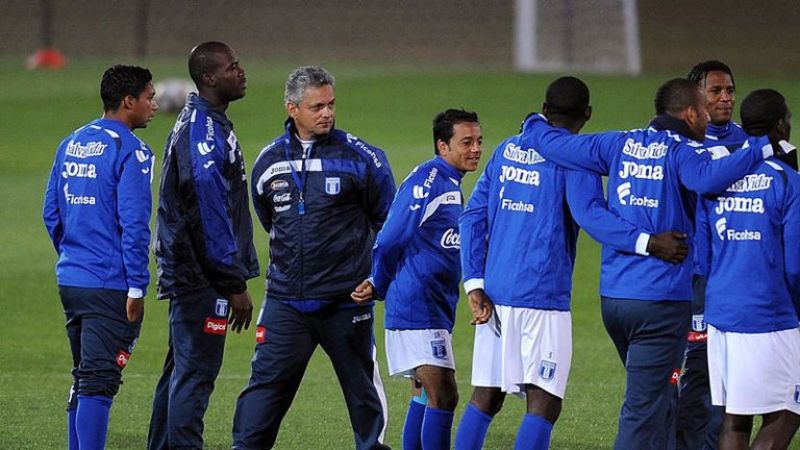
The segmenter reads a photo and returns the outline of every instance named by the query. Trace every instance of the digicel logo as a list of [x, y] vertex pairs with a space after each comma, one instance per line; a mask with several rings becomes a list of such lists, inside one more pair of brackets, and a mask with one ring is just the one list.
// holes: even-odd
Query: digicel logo
[[261, 343], [265, 342], [266, 328], [263, 326], [258, 326], [256, 330], [256, 342], [260, 344]]
[[679, 368], [675, 368], [672, 373], [671, 376], [670, 380], [670, 384], [675, 385], [677, 384], [680, 378], [681, 373], [681, 369]]
[[222, 335], [226, 335], [227, 323], [227, 319], [206, 318], [205, 322], [204, 331], [205, 333]]
[[130, 354], [121, 350], [120, 350], [116, 356], [116, 362], [119, 367], [124, 368], [125, 368], [129, 360], [130, 356]]

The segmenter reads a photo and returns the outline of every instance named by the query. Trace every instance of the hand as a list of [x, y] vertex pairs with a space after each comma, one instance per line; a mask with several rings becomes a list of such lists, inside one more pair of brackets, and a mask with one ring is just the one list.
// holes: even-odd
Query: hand
[[647, 250], [652, 256], [674, 264], [680, 263], [685, 259], [689, 252], [689, 248], [685, 241], [687, 237], [685, 233], [674, 231], [667, 231], [659, 234], [651, 235], [647, 245]]
[[493, 303], [488, 297], [483, 289], [477, 289], [470, 291], [468, 295], [469, 303], [473, 319], [470, 323], [473, 325], [484, 324], [491, 318], [493, 310]]
[[134, 298], [128, 297], [126, 303], [126, 310], [127, 318], [128, 322], [132, 323], [136, 323], [140, 322], [143, 318], [144, 312], [144, 298]]
[[228, 297], [230, 307], [229, 324], [231, 330], [239, 334], [244, 329], [248, 329], [252, 319], [253, 305], [249, 293], [245, 290], [244, 292], [237, 294], [230, 294]]
[[362, 304], [372, 300], [374, 293], [374, 288], [369, 280], [365, 280], [355, 288], [355, 289], [350, 295], [353, 300], [356, 304]]

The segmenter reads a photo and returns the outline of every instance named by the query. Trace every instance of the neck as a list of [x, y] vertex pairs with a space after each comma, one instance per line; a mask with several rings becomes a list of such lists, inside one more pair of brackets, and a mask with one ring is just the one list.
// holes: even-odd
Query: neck
[[120, 109], [116, 111], [105, 111], [105, 112], [102, 118], [108, 120], [113, 120], [121, 122], [125, 125], [128, 129], [133, 130], [134, 128], [132, 123], [126, 114], [122, 113]]
[[211, 89], [205, 88], [200, 88], [199, 91], [199, 95], [211, 104], [213, 108], [221, 111], [225, 112], [230, 102], [222, 99], [217, 92]]

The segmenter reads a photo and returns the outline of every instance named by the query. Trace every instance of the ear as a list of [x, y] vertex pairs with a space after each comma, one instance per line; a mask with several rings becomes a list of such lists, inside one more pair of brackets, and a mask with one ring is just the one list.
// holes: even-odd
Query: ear
[[290, 117], [295, 120], [297, 117], [298, 112], [298, 108], [296, 104], [292, 102], [287, 101], [286, 103], [285, 101], [285, 108], [288, 115]]
[[205, 73], [202, 75], [202, 79], [205, 85], [210, 87], [214, 87], [216, 84], [216, 79], [213, 74], [209, 73]]
[[436, 144], [437, 144], [438, 155], [443, 155], [449, 152], [449, 144], [444, 141], [440, 139], [438, 139]]
[[126, 110], [132, 110], [136, 99], [134, 96], [129, 94], [124, 97], [121, 102], [121, 107]]
[[584, 113], [584, 121], [589, 121], [591, 118], [593, 110], [591, 105], [588, 105], [585, 110]]
[[543, 101], [541, 109], [541, 114], [545, 116], [546, 118], [548, 115], [548, 110], [547, 103]]
[[697, 109], [693, 106], [688, 106], [684, 111], [684, 120], [689, 124], [693, 124], [697, 122], [699, 114], [698, 113]]

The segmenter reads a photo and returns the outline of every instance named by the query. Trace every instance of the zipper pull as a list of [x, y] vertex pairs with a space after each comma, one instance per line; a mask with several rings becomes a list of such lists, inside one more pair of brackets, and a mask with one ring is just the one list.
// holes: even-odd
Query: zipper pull
[[305, 210], [304, 199], [302, 192], [301, 192], [299, 197], [299, 201], [298, 205], [299, 215], [303, 215], [305, 214]]

